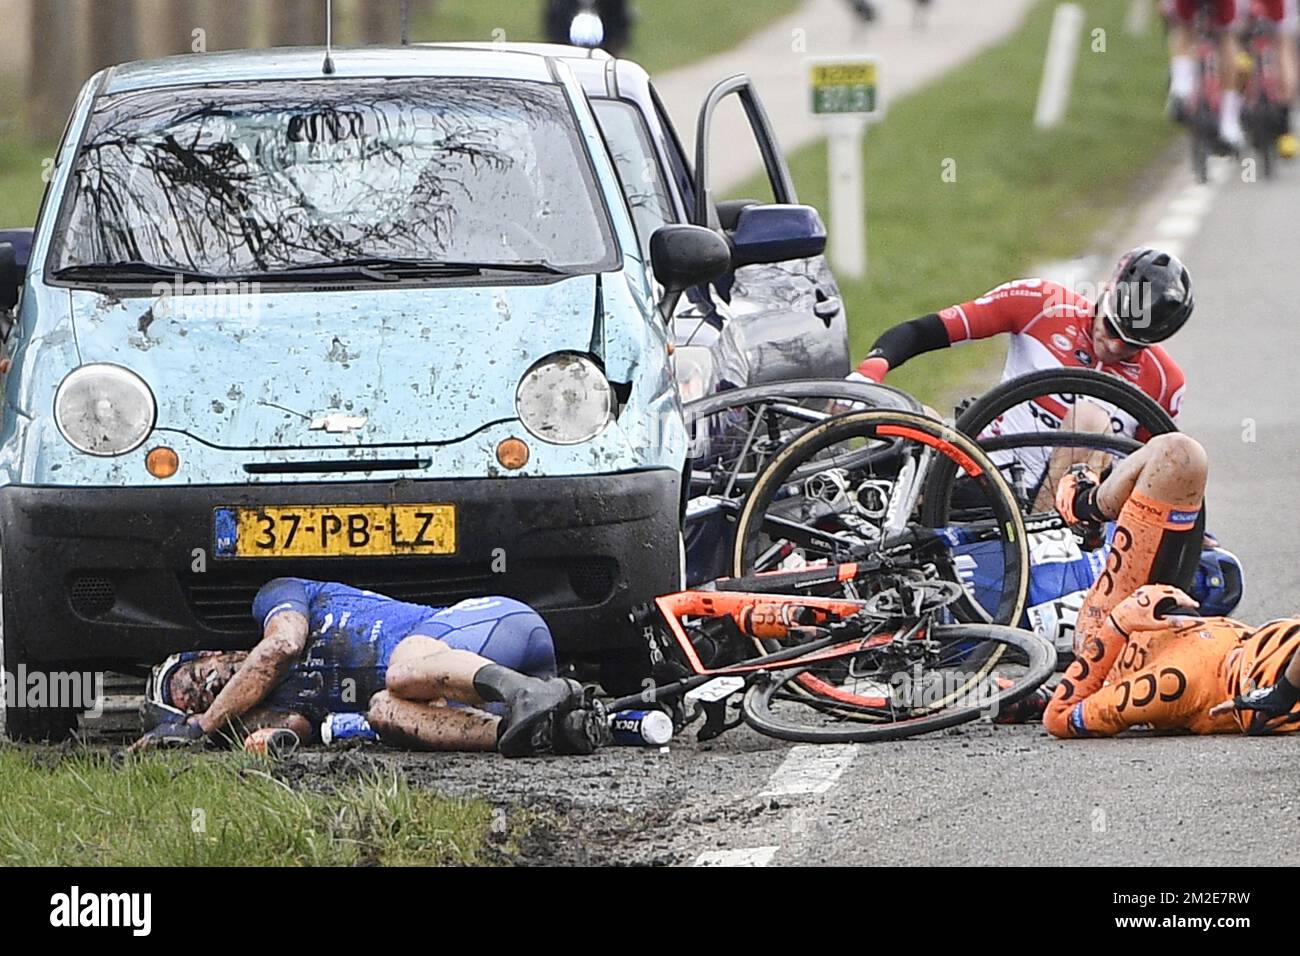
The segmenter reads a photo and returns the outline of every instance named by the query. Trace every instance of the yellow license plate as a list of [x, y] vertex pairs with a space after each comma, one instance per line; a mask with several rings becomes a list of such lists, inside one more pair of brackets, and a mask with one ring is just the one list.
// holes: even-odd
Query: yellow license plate
[[298, 506], [255, 508], [217, 508], [214, 516], [217, 554], [226, 557], [302, 557], [431, 555], [455, 553], [457, 545], [456, 510], [452, 504], [396, 504], [392, 505]]

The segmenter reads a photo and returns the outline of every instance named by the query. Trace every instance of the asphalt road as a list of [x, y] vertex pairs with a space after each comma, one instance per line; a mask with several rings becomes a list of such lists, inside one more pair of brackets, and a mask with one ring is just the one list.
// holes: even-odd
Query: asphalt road
[[[1122, 739], [1059, 742], [1034, 725], [1010, 728], [976, 724], [908, 742], [830, 748], [792, 747], [739, 728], [708, 746], [680, 739], [666, 752], [615, 747], [589, 758], [514, 762], [443, 756], [397, 757], [408, 771], [444, 789], [556, 810], [559, 829], [547, 843], [558, 862], [644, 862], [685, 864], [969, 864], [1166, 865], [1295, 862], [1291, 851], [1300, 815], [1300, 738], [1130, 736]], [[1173, 349], [1191, 380], [1183, 426], [1209, 450], [1211, 527], [1247, 565], [1247, 595], [1238, 616], [1255, 623], [1300, 608], [1300, 551], [1291, 470], [1300, 459], [1295, 391], [1300, 332], [1292, 312], [1300, 287], [1296, 263], [1300, 167], [1288, 166], [1276, 182], [1244, 183], [1227, 167], [1218, 184], [1194, 189], [1181, 164], [1117, 242], [1156, 241], [1181, 251], [1194, 276], [1198, 312]]]

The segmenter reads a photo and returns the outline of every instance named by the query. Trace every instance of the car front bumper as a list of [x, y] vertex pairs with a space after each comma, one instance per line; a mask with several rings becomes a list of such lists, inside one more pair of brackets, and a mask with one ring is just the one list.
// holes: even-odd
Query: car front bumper
[[[499, 593], [532, 603], [548, 621], [562, 656], [592, 658], [606, 650], [637, 645], [639, 638], [628, 617], [633, 607], [679, 586], [680, 476], [667, 469], [600, 476], [148, 488], [0, 487], [0, 574], [6, 659], [112, 668], [153, 663], [178, 650], [249, 648], [257, 636], [250, 605], [260, 585], [277, 576], [337, 580], [407, 601], [442, 606], [467, 598]], [[457, 509], [457, 553], [444, 556], [285, 558], [217, 558], [214, 547], [214, 508], [419, 503], [453, 502]]]

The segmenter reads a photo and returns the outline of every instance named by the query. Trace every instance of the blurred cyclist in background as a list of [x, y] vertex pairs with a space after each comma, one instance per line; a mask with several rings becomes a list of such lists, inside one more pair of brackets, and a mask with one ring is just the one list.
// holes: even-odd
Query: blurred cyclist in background
[[1183, 119], [1189, 114], [1185, 106], [1197, 93], [1197, 73], [1195, 24], [1199, 10], [1205, 7], [1210, 26], [1219, 37], [1220, 79], [1223, 91], [1219, 123], [1219, 136], [1227, 146], [1236, 149], [1244, 143], [1244, 134], [1241, 124], [1241, 96], [1237, 79], [1237, 64], [1241, 50], [1234, 29], [1241, 0], [1163, 0], [1162, 7], [1170, 25], [1169, 41], [1170, 53], [1170, 100], [1177, 119]]
[[1205, 8], [1210, 27], [1220, 36], [1220, 77], [1223, 93], [1220, 116], [1219, 135], [1224, 144], [1235, 149], [1242, 145], [1245, 136], [1241, 125], [1242, 87], [1246, 77], [1238, 65], [1246, 63], [1236, 31], [1252, 18], [1271, 21], [1275, 28], [1269, 42], [1276, 54], [1282, 96], [1287, 108], [1286, 129], [1278, 144], [1280, 154], [1291, 159], [1297, 152], [1297, 140], [1289, 131], [1289, 108], [1300, 87], [1300, 71], [1297, 66], [1296, 38], [1298, 17], [1296, 0], [1161, 0], [1161, 7], [1170, 25], [1170, 100], [1175, 116], [1181, 120], [1189, 114], [1185, 104], [1197, 94], [1197, 77], [1195, 22], [1199, 8]]
[[1300, 145], [1291, 131], [1291, 106], [1300, 90], [1300, 71], [1297, 64], [1297, 26], [1300, 22], [1300, 0], [1250, 0], [1250, 14], [1254, 20], [1272, 23], [1273, 29], [1265, 34], [1266, 45], [1272, 49], [1276, 58], [1279, 83], [1284, 112], [1282, 126], [1286, 130], [1278, 139], [1278, 152], [1285, 158], [1294, 158]]

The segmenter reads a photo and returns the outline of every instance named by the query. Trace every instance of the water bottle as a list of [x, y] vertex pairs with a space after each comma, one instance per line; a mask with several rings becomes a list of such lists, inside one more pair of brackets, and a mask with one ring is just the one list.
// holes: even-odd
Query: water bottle
[[243, 745], [244, 752], [270, 757], [274, 759], [284, 759], [293, 754], [298, 748], [301, 741], [295, 732], [286, 728], [261, 728], [246, 736]]
[[627, 710], [611, 714], [609, 719], [613, 740], [617, 744], [635, 746], [662, 746], [667, 744], [673, 736], [673, 724], [669, 715], [659, 710]]
[[332, 713], [321, 723], [320, 734], [322, 743], [328, 745], [345, 740], [354, 739], [377, 741], [379, 736], [371, 727], [365, 715], [360, 713]]

